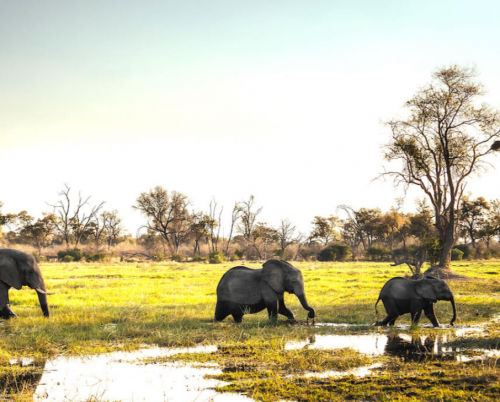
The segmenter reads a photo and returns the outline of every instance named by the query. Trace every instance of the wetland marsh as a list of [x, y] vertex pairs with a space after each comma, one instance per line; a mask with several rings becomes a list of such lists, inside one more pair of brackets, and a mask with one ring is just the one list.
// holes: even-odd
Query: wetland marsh
[[[317, 326], [292, 325], [280, 317], [278, 323], [268, 322], [266, 312], [245, 316], [242, 324], [234, 325], [230, 316], [222, 323], [213, 324], [217, 283], [225, 271], [238, 263], [215, 265], [192, 263], [121, 263], [111, 264], [69, 263], [40, 264], [49, 290], [56, 293], [49, 300], [52, 314], [50, 320], [42, 317], [35, 294], [27, 289], [11, 292], [11, 304], [19, 317], [0, 324], [0, 398], [13, 400], [136, 401], [200, 400], [231, 401], [257, 400], [268, 401], [289, 400], [306, 401], [329, 400], [411, 401], [422, 400], [496, 400], [500, 390], [498, 361], [500, 345], [500, 262], [486, 262], [460, 262], [452, 267], [457, 273], [468, 276], [471, 280], [448, 282], [456, 297], [458, 318], [455, 327], [430, 328], [428, 320], [423, 316], [417, 329], [410, 327], [409, 315], [402, 317], [395, 328], [370, 327], [383, 313], [383, 307], [375, 316], [374, 305], [381, 287], [389, 278], [407, 274], [402, 266], [392, 268], [389, 263], [329, 263], [307, 262], [293, 264], [303, 272], [309, 302], [317, 311]], [[287, 305], [299, 320], [305, 320], [307, 314], [294, 295], [285, 294]], [[438, 302], [435, 309], [441, 322], [448, 322], [452, 314], [450, 303]], [[251, 269], [260, 267], [259, 263], [246, 263]]]

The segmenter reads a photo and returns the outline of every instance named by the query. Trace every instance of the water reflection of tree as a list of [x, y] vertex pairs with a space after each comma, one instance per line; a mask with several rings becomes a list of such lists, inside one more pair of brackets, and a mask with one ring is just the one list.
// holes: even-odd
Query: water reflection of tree
[[12, 370], [0, 375], [0, 400], [10, 400], [13, 395], [27, 397], [32, 397], [35, 392], [43, 374], [46, 363], [46, 359], [41, 359], [32, 361], [27, 364], [21, 361], [11, 366]]

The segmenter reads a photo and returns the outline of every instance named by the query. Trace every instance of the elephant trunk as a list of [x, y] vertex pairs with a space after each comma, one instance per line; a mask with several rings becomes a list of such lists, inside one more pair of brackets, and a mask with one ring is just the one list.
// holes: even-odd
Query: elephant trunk
[[456, 319], [456, 308], [455, 303], [453, 295], [450, 300], [451, 304], [452, 304], [453, 312], [453, 316], [450, 322], [450, 325], [453, 326]]
[[308, 316], [310, 318], [314, 318], [315, 316], [315, 310], [310, 306], [308, 304], [305, 294], [300, 294], [302, 295], [297, 295], [297, 297], [299, 300], [303, 308], [309, 311]]
[[43, 292], [37, 290], [37, 293], [43, 315], [46, 317], [50, 317], [49, 310], [47, 299], [47, 294]]

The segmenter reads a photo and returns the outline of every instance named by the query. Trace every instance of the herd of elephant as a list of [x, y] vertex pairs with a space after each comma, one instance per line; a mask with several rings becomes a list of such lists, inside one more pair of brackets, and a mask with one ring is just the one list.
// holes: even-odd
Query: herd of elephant
[[[302, 272], [288, 262], [277, 260], [269, 260], [263, 264], [263, 269], [252, 269], [242, 266], [232, 268], [223, 275], [217, 287], [217, 301], [215, 311], [215, 321], [221, 321], [231, 314], [236, 323], [241, 323], [244, 314], [251, 314], [267, 309], [270, 320], [276, 320], [279, 313], [294, 321], [294, 314], [284, 305], [284, 292], [296, 295], [304, 309], [308, 311], [308, 318], [314, 319], [316, 314], [314, 309], [307, 303]], [[453, 316], [450, 325], [456, 320], [456, 309], [453, 295], [446, 282], [430, 277], [416, 280], [397, 277], [389, 280], [383, 287], [375, 306], [381, 299], [388, 315], [375, 323], [376, 326], [394, 325], [400, 315], [411, 313], [412, 324], [417, 324], [423, 311], [434, 327], [439, 327], [439, 322], [434, 311], [434, 304], [439, 300], [451, 301], [453, 309]], [[16, 316], [10, 305], [8, 292], [11, 287], [18, 289], [27, 286], [36, 290], [44, 317], [49, 317], [49, 309], [47, 301], [47, 291], [40, 268], [32, 255], [11, 249], [1, 249], [0, 254], [0, 318], [8, 319]]]

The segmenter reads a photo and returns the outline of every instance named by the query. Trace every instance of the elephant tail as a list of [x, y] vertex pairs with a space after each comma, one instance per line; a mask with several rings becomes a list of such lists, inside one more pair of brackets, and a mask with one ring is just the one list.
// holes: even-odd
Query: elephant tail
[[375, 305], [375, 309], [376, 315], [378, 315], [377, 306], [379, 301], [381, 300], [380, 297], [379, 297]]

